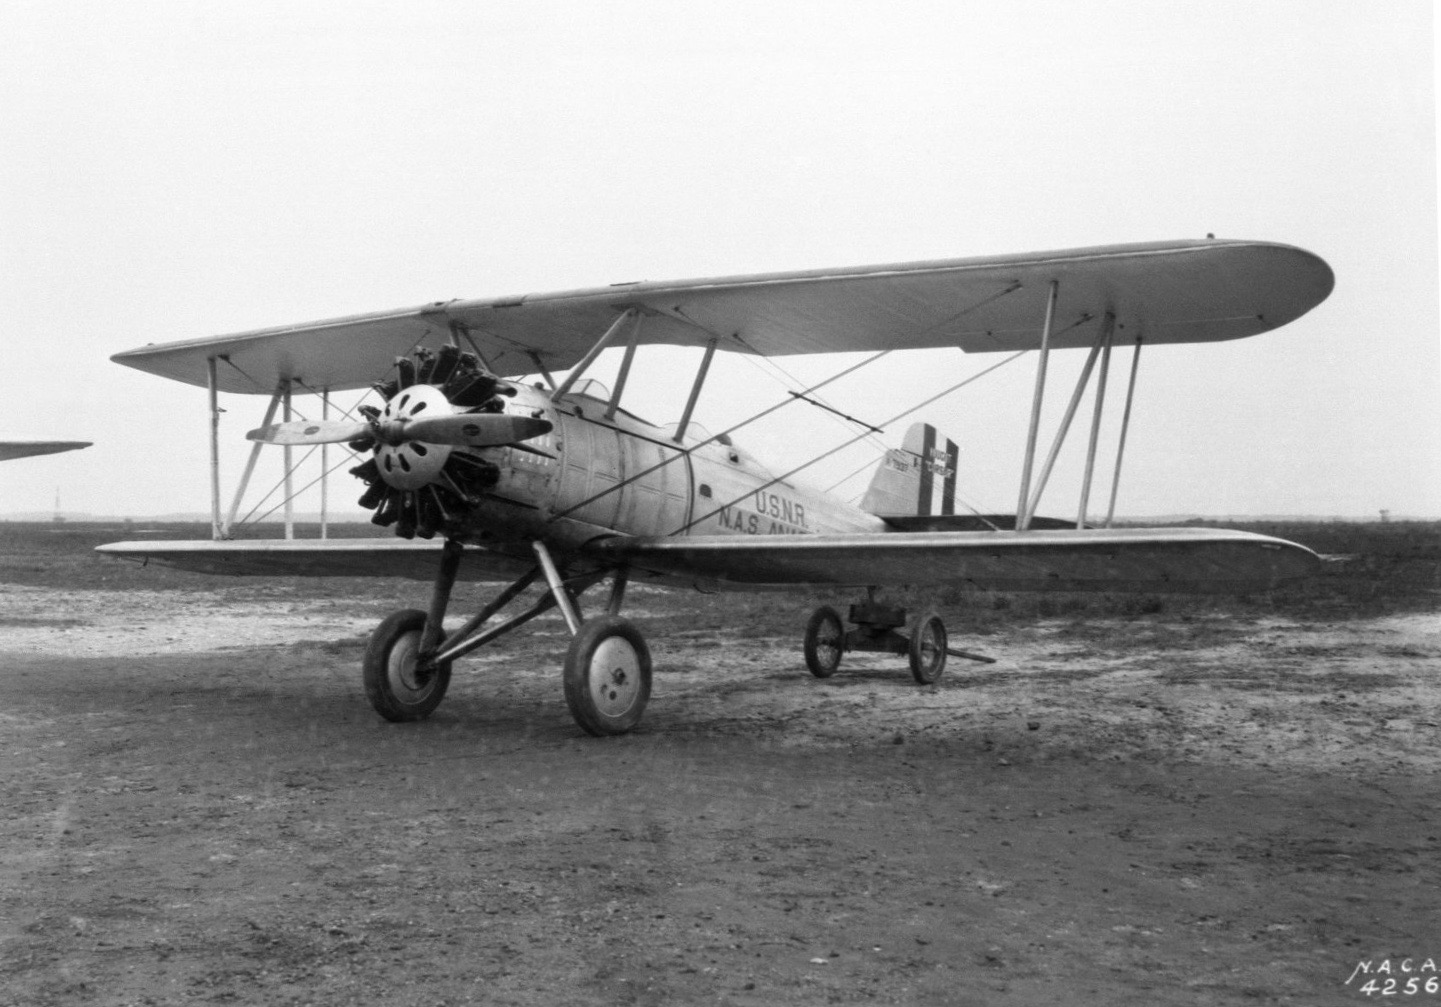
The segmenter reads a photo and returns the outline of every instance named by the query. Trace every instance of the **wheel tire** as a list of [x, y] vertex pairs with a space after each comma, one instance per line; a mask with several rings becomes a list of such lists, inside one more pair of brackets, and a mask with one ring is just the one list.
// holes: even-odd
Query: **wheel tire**
[[362, 664], [363, 680], [367, 697], [378, 714], [394, 723], [424, 719], [440, 704], [447, 690], [451, 676], [451, 663], [447, 662], [423, 674], [416, 675], [415, 664], [427, 618], [426, 612], [410, 609], [396, 612], [381, 622], [371, 634]]
[[563, 680], [567, 704], [577, 724], [588, 733], [597, 737], [628, 733], [639, 723], [650, 696], [652, 671], [650, 651], [640, 631], [629, 621], [619, 616], [604, 615], [585, 622], [570, 644], [565, 661]]
[[844, 628], [839, 614], [830, 606], [822, 606], [815, 610], [808, 621], [804, 637], [804, 654], [808, 669], [816, 678], [829, 678], [838, 670], [844, 647]]
[[932, 684], [940, 678], [944, 670], [947, 657], [947, 635], [943, 622], [934, 611], [928, 611], [917, 619], [910, 637], [909, 650], [909, 664], [914, 679], [921, 684]]

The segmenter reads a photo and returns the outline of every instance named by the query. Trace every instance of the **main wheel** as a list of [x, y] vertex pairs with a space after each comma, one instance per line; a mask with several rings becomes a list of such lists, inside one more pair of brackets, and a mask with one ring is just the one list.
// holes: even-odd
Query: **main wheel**
[[643, 636], [633, 624], [619, 616], [605, 615], [586, 621], [571, 642], [564, 665], [564, 690], [567, 703], [576, 722], [593, 737], [627, 733], [638, 724], [649, 699], [651, 688], [651, 657]]
[[411, 609], [396, 612], [381, 622], [373, 632], [368, 643], [362, 667], [366, 695], [375, 710], [385, 719], [396, 722], [424, 719], [439, 705], [447, 690], [451, 675], [450, 662], [422, 670], [416, 665], [427, 616], [423, 611]]
[[909, 664], [913, 676], [919, 684], [932, 684], [940, 678], [944, 670], [947, 657], [947, 635], [943, 622], [934, 611], [929, 611], [918, 618], [911, 634], [909, 646]]
[[844, 642], [844, 629], [839, 614], [830, 606], [822, 606], [815, 610], [808, 621], [804, 637], [804, 653], [807, 667], [816, 678], [828, 678], [835, 674], [840, 664]]

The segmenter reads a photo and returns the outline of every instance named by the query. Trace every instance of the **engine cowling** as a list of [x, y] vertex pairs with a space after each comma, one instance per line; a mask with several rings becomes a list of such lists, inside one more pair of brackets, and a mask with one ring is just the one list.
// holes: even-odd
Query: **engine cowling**
[[371, 522], [384, 527], [393, 526], [399, 536], [429, 538], [459, 523], [499, 479], [500, 468], [473, 448], [386, 437], [385, 432], [420, 418], [461, 413], [501, 413], [504, 408], [504, 397], [515, 394], [513, 389], [482, 366], [477, 356], [449, 344], [434, 352], [423, 348], [396, 360], [396, 377], [373, 386], [385, 403], [382, 408], [360, 407], [376, 433], [349, 443], [356, 452], [373, 451], [372, 458], [349, 471], [369, 485], [358, 501], [361, 506], [374, 511]]

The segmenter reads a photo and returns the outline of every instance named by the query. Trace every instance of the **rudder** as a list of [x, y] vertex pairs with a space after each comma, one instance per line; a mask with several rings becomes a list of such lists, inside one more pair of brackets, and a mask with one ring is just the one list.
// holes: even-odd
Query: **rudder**
[[948, 438], [941, 447], [936, 429], [928, 423], [915, 423], [907, 431], [900, 448], [888, 450], [875, 472], [861, 504], [863, 510], [881, 517], [954, 515], [958, 461], [958, 446]]

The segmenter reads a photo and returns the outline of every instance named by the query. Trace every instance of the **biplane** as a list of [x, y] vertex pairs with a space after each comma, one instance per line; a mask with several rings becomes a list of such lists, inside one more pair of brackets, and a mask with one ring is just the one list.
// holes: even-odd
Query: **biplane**
[[0, 461], [57, 453], [89, 447], [94, 442], [78, 441], [64, 441], [48, 439], [0, 437]]
[[[652, 658], [646, 638], [622, 613], [628, 584], [641, 581], [713, 590], [806, 586], [857, 592], [846, 620], [830, 605], [816, 609], [803, 635], [805, 663], [817, 678], [835, 674], [846, 652], [873, 650], [905, 655], [917, 682], [935, 682], [950, 656], [987, 658], [952, 648], [939, 615], [886, 604], [874, 592], [903, 585], [1008, 590], [1255, 591], [1313, 573], [1318, 557], [1299, 544], [1235, 530], [1114, 526], [1115, 496], [1142, 346], [1237, 340], [1286, 325], [1326, 299], [1334, 284], [1330, 267], [1310, 252], [1275, 243], [1209, 239], [670, 282], [643, 282], [548, 294], [438, 302], [415, 308], [145, 347], [114, 355], [118, 363], [209, 389], [213, 540], [124, 542], [99, 547], [108, 554], [221, 573], [402, 576], [433, 580], [428, 608], [397, 611], [373, 630], [361, 665], [365, 691], [376, 712], [394, 722], [428, 717], [446, 694], [453, 662], [555, 607], [571, 634], [562, 677], [565, 699], [578, 725], [593, 736], [625, 733], [638, 724], [651, 693]], [[799, 468], [775, 473], [730, 436], [745, 422], [713, 435], [692, 422], [715, 352], [773, 356], [871, 351], [871, 356], [763, 411], [817, 398], [821, 387], [890, 351], [957, 346], [967, 354], [1035, 352], [1037, 364], [1015, 513], [991, 516], [957, 512], [958, 447], [928, 424], [911, 421], [900, 446], [884, 452], [858, 505], [807, 488], [795, 478]], [[230, 539], [238, 501], [264, 446], [292, 450], [346, 444], [372, 520], [395, 531], [393, 539], [294, 539], [259, 541]], [[658, 343], [700, 351], [679, 421], [656, 426], [631, 412], [628, 380], [636, 354]], [[220, 392], [271, 396], [233, 503], [223, 517], [218, 475]], [[1093, 377], [1095, 384], [1082, 490], [1074, 521], [1041, 518], [1036, 510], [1058, 452]], [[1107, 516], [1092, 519], [1090, 498], [1112, 351], [1130, 347], [1131, 361]], [[1050, 353], [1071, 348], [1086, 350], [1085, 363], [1046, 457], [1036, 450]], [[445, 627], [457, 579], [505, 583], [462, 625]], [[329, 417], [330, 393], [369, 387], [374, 400], [339, 418]], [[608, 347], [622, 353], [612, 389], [587, 376]], [[323, 405], [320, 419], [292, 419], [295, 393], [315, 393]], [[602, 609], [584, 614], [581, 594], [608, 581]], [[893, 428], [937, 399], [937, 394], [872, 428]]]

